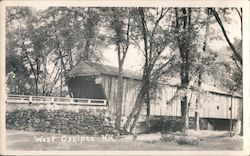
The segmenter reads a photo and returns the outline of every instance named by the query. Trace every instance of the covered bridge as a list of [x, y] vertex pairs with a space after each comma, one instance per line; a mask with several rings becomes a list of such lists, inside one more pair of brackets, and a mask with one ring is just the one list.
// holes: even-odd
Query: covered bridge
[[[110, 114], [115, 115], [116, 104], [117, 98], [118, 73], [118, 68], [101, 64], [89, 62], [80, 62], [74, 67], [72, 69], [68, 74], [68, 84], [69, 92], [71, 97], [83, 98], [100, 99], [107, 99], [108, 101], [109, 108], [108, 110]], [[123, 72], [123, 103], [122, 107], [123, 116], [128, 115], [133, 106], [135, 102], [137, 93], [139, 88], [140, 82], [141, 77], [125, 69]]]
[[[68, 85], [69, 91], [72, 97], [82, 98], [101, 99], [108, 99], [108, 110], [111, 115], [115, 115], [116, 104], [117, 98], [118, 72], [118, 68], [101, 64], [89, 62], [79, 62], [68, 74]], [[240, 95], [236, 94], [232, 96], [228, 94], [228, 93], [213, 86], [209, 86], [204, 84], [203, 83], [202, 88], [210, 93], [205, 96], [202, 96], [201, 99], [202, 106], [200, 110], [199, 109], [201, 119], [202, 118], [219, 119], [229, 120], [231, 116], [231, 110], [232, 112], [232, 117], [235, 121], [240, 116], [239, 112], [242, 107], [242, 98]], [[181, 116], [181, 108], [180, 99], [175, 99], [171, 105], [167, 104], [167, 103], [176, 93], [179, 82], [172, 79], [169, 84], [161, 84], [157, 91], [157, 97], [151, 100], [150, 110], [150, 114], [154, 116]], [[122, 112], [123, 116], [128, 116], [135, 102], [140, 87], [141, 79], [142, 77], [127, 70], [123, 70], [123, 93]], [[196, 97], [189, 95], [187, 100], [190, 101], [189, 112], [189, 117], [194, 117], [195, 111], [195, 105]], [[231, 98], [232, 100], [232, 109], [231, 106]]]

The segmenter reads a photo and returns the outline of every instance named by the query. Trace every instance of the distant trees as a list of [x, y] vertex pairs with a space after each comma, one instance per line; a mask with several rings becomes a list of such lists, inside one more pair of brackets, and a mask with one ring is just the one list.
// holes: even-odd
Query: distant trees
[[[106, 47], [107, 43], [102, 33], [99, 33], [99, 25], [100, 21], [98, 11], [98, 9], [90, 8], [85, 8], [51, 7], [42, 11], [38, 11], [33, 8], [25, 7], [9, 7], [7, 10], [6, 22], [7, 34], [7, 44], [6, 48], [7, 56], [7, 82], [10, 93], [26, 94], [47, 95], [55, 94], [63, 96], [63, 86], [65, 86], [66, 74], [75, 64], [82, 60], [96, 61], [100, 63], [102, 56], [101, 49]], [[27, 72], [25, 83], [21, 84], [18, 84], [21, 78], [17, 70], [12, 70], [16, 66], [25, 68], [23, 70]], [[16, 64], [14, 60], [15, 58], [20, 60], [20, 64]], [[17, 92], [17, 87], [21, 90]]]
[[106, 43], [102, 34], [98, 32], [100, 29], [100, 14], [97, 8], [84, 8], [75, 7], [71, 8], [65, 7], [51, 7], [43, 12], [44, 21], [47, 22], [44, 29], [49, 31], [48, 39], [50, 40], [50, 52], [56, 63], [55, 68], [57, 68], [60, 74], [60, 94], [62, 94], [62, 86], [65, 86], [64, 81], [65, 83], [66, 74], [74, 65], [80, 61], [95, 61], [100, 62], [102, 57], [101, 49], [105, 47]]
[[[46, 31], [43, 31], [40, 26], [40, 19], [38, 15], [34, 11], [26, 7], [22, 8], [18, 8], [13, 9], [11, 8], [7, 8], [7, 20], [6, 18], [7, 34], [6, 33], [7, 43], [6, 47], [7, 55], [7, 65], [9, 65], [7, 69], [7, 75], [9, 74], [13, 81], [7, 81], [11, 86], [15, 86], [20, 88], [16, 88], [20, 94], [28, 93], [29, 91], [22, 90], [21, 88], [29, 88], [30, 91], [35, 91], [32, 93], [37, 95], [41, 92], [45, 92], [44, 87], [42, 83], [45, 79], [46, 71], [44, 70], [46, 63], [46, 59], [47, 51], [46, 46], [47, 42], [46, 37]], [[19, 66], [21, 68], [22, 74], [28, 76], [26, 81], [22, 84], [18, 84], [18, 81], [24, 81], [19, 79], [21, 77], [15, 77], [21, 74], [18, 70]], [[17, 59], [19, 63], [17, 65], [13, 59]], [[11, 69], [18, 69], [16, 70], [9, 70]], [[43, 88], [40, 91], [39, 88]], [[12, 89], [8, 90], [12, 92]], [[15, 88], [13, 91], [15, 92]]]

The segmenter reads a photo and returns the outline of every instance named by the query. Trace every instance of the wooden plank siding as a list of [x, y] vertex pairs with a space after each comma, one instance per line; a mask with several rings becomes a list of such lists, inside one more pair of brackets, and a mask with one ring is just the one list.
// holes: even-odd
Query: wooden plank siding
[[[150, 110], [150, 114], [154, 116], [181, 116], [181, 108], [180, 99], [174, 100], [172, 104], [166, 104], [176, 93], [177, 87], [168, 85], [161, 85], [156, 91], [156, 97], [151, 99]], [[200, 117], [207, 118], [211, 118], [230, 119], [230, 110], [229, 110], [231, 103], [231, 96], [214, 93], [210, 93], [205, 96], [201, 96], [201, 101], [202, 105], [200, 111]], [[123, 95], [122, 116], [128, 116], [135, 102], [139, 89], [140, 82], [141, 81], [127, 78], [123, 78]], [[102, 75], [102, 82], [105, 92], [109, 98], [109, 112], [113, 115], [115, 115], [116, 98], [117, 92], [118, 78], [114, 76]], [[190, 102], [189, 111], [189, 116], [194, 118], [195, 114], [195, 107], [196, 97], [193, 93], [193, 95], [188, 94], [188, 102]], [[233, 97], [233, 119], [237, 119], [239, 106], [241, 103], [241, 99], [237, 97]], [[145, 115], [145, 111], [144, 109], [141, 113]], [[146, 109], [146, 107], [143, 108]]]
[[[125, 116], [129, 115], [130, 112], [135, 102], [139, 87], [140, 83], [140, 81], [132, 79], [127, 78], [123, 78], [123, 90], [122, 111], [122, 115]], [[115, 114], [117, 99], [118, 78], [114, 76], [111, 76], [102, 74], [101, 77], [101, 82], [103, 86], [106, 95], [107, 95], [109, 103], [109, 112], [111, 115], [115, 115]]]

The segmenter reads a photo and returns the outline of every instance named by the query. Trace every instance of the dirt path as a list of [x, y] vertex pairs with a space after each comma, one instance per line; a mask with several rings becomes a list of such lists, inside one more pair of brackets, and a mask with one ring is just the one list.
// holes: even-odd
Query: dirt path
[[208, 134], [209, 132], [200, 132], [199, 136], [204, 135], [202, 141], [199, 141], [198, 145], [180, 145], [173, 141], [167, 142], [159, 140], [161, 134], [153, 134], [141, 135], [137, 136], [136, 141], [133, 136], [127, 136], [117, 139], [112, 140], [112, 137], [107, 136], [95, 137], [87, 136], [71, 135], [55, 134], [51, 133], [31, 132], [25, 131], [7, 130], [7, 140], [6, 144], [7, 146], [7, 150], [60, 150], [58, 151], [67, 150], [92, 150], [96, 151], [101, 150], [134, 150], [167, 151], [174, 150], [172, 151], [201, 150], [201, 151], [208, 150], [242, 150], [243, 142], [243, 138], [238, 136], [232, 138], [227, 136], [225, 132], [211, 132], [212, 134]]

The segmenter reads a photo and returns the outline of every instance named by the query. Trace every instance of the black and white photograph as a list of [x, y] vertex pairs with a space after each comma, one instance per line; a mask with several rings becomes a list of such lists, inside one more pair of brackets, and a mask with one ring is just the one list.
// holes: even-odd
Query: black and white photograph
[[103, 151], [108, 152], [117, 151], [141, 151], [148, 155], [161, 151], [167, 155], [169, 150], [174, 154], [185, 151], [182, 155], [194, 152], [204, 154], [208, 151], [219, 151], [218, 155], [222, 155], [232, 152], [236, 152], [240, 155], [245, 155], [247, 150], [244, 145], [248, 145], [249, 130], [245, 126], [245, 122], [249, 122], [245, 112], [246, 106], [249, 102], [245, 102], [245, 85], [250, 83], [243, 83], [243, 77], [248, 66], [245, 55], [249, 55], [249, 49], [242, 48], [248, 36], [245, 24], [247, 9], [243, 4], [249, 4], [242, 1], [236, 5], [214, 6], [168, 5], [169, 1], [165, 4], [151, 5], [114, 5], [72, 5], [68, 4], [56, 5], [45, 3], [45, 5], [21, 3], [2, 4], [4, 14], [1, 25], [5, 27], [0, 36], [4, 39], [1, 51], [1, 68], [2, 80], [1, 101], [1, 110], [4, 115], [3, 123], [5, 146], [3, 151], [24, 152], [30, 151], [41, 152], [49, 152], [58, 151], [62, 153], [69, 151], [75, 151], [84, 155], [84, 151]]

